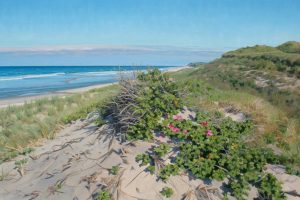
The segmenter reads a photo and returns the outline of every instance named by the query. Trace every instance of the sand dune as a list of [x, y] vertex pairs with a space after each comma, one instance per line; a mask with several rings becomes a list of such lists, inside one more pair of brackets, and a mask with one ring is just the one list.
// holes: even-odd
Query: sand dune
[[[154, 142], [137, 141], [132, 143], [121, 144], [116, 138], [113, 137], [107, 124], [100, 128], [91, 123], [89, 119], [84, 120], [79, 120], [67, 126], [58, 133], [57, 137], [53, 140], [46, 140], [28, 156], [20, 156], [11, 161], [2, 164], [0, 167], [4, 181], [0, 181], [0, 199], [6, 200], [25, 199], [95, 199], [99, 191], [106, 189], [113, 194], [114, 198], [123, 200], [140, 199], [164, 199], [160, 192], [163, 187], [167, 186], [173, 188], [174, 194], [170, 199], [176, 200], [190, 194], [190, 199], [197, 199], [195, 195], [201, 196], [205, 199], [220, 199], [222, 191], [222, 182], [196, 179], [185, 173], [175, 176], [171, 176], [166, 183], [158, 179], [157, 176], [145, 171], [146, 166], [140, 166], [135, 160], [135, 155], [145, 152], [153, 146], [157, 146], [162, 140], [156, 136]], [[297, 195], [300, 193], [300, 177], [292, 176], [285, 173], [280, 166], [275, 166], [269, 165], [268, 170], [277, 176], [278, 179], [284, 182], [283, 187], [284, 191], [289, 193], [288, 195], [289, 199], [300, 199]], [[120, 169], [117, 175], [110, 174], [110, 169], [114, 166], [119, 166]], [[27, 161], [22, 167], [16, 168], [15, 161], [27, 159]], [[257, 192], [253, 187], [249, 194], [249, 199], [256, 197]], [[167, 158], [164, 163], [170, 162]], [[162, 142], [168, 142], [168, 140]]]

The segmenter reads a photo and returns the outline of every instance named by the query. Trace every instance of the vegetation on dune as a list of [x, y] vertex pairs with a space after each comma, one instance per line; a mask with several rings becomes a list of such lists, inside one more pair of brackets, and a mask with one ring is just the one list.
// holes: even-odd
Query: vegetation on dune
[[167, 77], [162, 76], [160, 70], [155, 70], [148, 74], [147, 75], [143, 73], [137, 75], [137, 81], [129, 80], [120, 80], [120, 92], [107, 107], [104, 116], [111, 119], [111, 122], [114, 128], [113, 131], [124, 140], [125, 139], [152, 139], [153, 137], [152, 130], [154, 130], [159, 120], [167, 113], [174, 114], [179, 111], [182, 106], [182, 103], [179, 98], [179, 92], [175, 83], [171, 81], [169, 81]]
[[108, 191], [102, 191], [100, 192], [99, 192], [97, 197], [96, 200], [111, 200], [110, 195]]
[[[252, 135], [250, 141], [252, 146], [267, 146], [276, 147], [275, 149], [282, 157], [282, 163], [289, 163], [295, 166], [296, 171], [299, 171], [298, 166], [300, 166], [299, 145], [300, 141], [300, 117], [299, 117], [296, 106], [282, 106], [286, 97], [278, 94], [269, 94], [265, 92], [259, 93], [247, 88], [247, 85], [241, 86], [232, 86], [230, 82], [222, 80], [219, 76], [219, 72], [212, 65], [208, 65], [195, 69], [190, 70], [180, 73], [175, 73], [174, 76], [179, 84], [184, 87], [188, 87], [191, 92], [185, 99], [185, 101], [190, 107], [197, 108], [204, 108], [212, 112], [220, 111], [224, 111], [224, 109], [232, 107], [239, 111], [249, 115], [253, 121], [255, 130], [255, 134]], [[246, 79], [240, 76], [239, 81], [245, 81]], [[276, 101], [270, 101], [270, 99], [276, 99]], [[298, 96], [295, 94], [291, 93], [291, 95]], [[225, 69], [230, 67], [224, 66]], [[235, 78], [234, 74], [231, 78]]]
[[167, 198], [170, 198], [173, 194], [174, 193], [172, 188], [166, 187], [164, 187], [161, 192], [161, 194]]
[[[186, 87], [179, 84], [182, 82], [174, 82], [165, 74], [163, 74], [157, 70], [147, 72], [138, 75], [138, 79], [129, 86], [130, 90], [123, 88], [109, 110], [115, 112], [112, 116], [118, 116], [120, 121], [128, 116], [135, 116], [135, 121], [126, 127], [125, 131], [120, 133], [126, 135], [125, 139], [141, 139], [148, 140], [153, 138], [155, 132], [161, 133], [161, 137], [167, 137], [172, 139], [170, 144], [162, 143], [146, 153], [137, 155], [136, 161], [141, 163], [141, 165], [147, 165], [146, 171], [157, 174], [162, 181], [167, 181], [170, 176], [177, 175], [181, 172], [190, 172], [194, 177], [203, 179], [205, 178], [221, 180], [228, 179], [227, 187], [232, 195], [239, 199], [246, 199], [250, 184], [258, 189], [260, 197], [264, 197], [268, 199], [286, 199], [277, 180], [270, 174], [264, 172], [264, 168], [267, 163], [277, 163], [278, 161], [270, 149], [253, 147], [249, 145], [247, 139], [253, 134], [252, 123], [249, 121], [238, 123], [214, 113], [206, 113], [202, 111], [197, 111], [196, 119], [185, 119], [178, 113], [183, 107], [183, 100], [189, 94], [194, 95], [193, 87]], [[166, 157], [172, 162], [169, 164], [163, 164]], [[135, 96], [124, 100], [123, 96]], [[138, 87], [138, 92], [130, 93]], [[170, 153], [176, 149], [177, 153]], [[124, 111], [127, 115], [121, 115]], [[112, 123], [117, 123], [113, 119]], [[271, 195], [270, 191], [275, 191]], [[132, 104], [131, 108], [127, 107]], [[122, 97], [122, 101], [118, 100]]]
[[300, 54], [300, 42], [292, 41], [288, 41], [290, 42], [287, 42], [278, 46], [277, 48], [282, 51], [288, 53], [296, 53]]
[[34, 102], [19, 106], [14, 106], [6, 108], [0, 110], [0, 163], [21, 154], [26, 154], [33, 150], [31, 147], [38, 139], [43, 138], [52, 139], [59, 128], [64, 124], [81, 118], [85, 118], [88, 114], [99, 107], [101, 107], [107, 99], [114, 95], [118, 90], [118, 86], [109, 86], [80, 94], [76, 94], [63, 97], [54, 97], [50, 99], [39, 99]]
[[259, 69], [263, 70], [285, 72], [289, 76], [293, 76], [300, 77], [300, 43], [296, 42], [287, 42], [277, 47], [273, 47], [262, 45], [258, 45], [251, 47], [242, 48], [232, 51], [230, 51], [224, 54], [221, 59], [216, 61], [222, 63], [225, 62], [231, 64], [245, 65], [249, 69]]
[[117, 175], [119, 173], [120, 169], [120, 167], [118, 166], [112, 166], [112, 168], [110, 170], [110, 174], [115, 175]]
[[[295, 51], [299, 46], [298, 42], [288, 42], [277, 47], [259, 46], [243, 48], [232, 52], [225, 53], [223, 57], [205, 65], [196, 65], [194, 69], [182, 73], [178, 73], [174, 75], [183, 85], [187, 85], [192, 88], [193, 92], [186, 101], [190, 102], [191, 106], [200, 107], [205, 107], [212, 111], [233, 107], [251, 116], [255, 125], [255, 129], [256, 133], [252, 135], [250, 145], [255, 146], [268, 146], [275, 150], [279, 157], [281, 163], [287, 165], [287, 172], [297, 175], [300, 174], [300, 95], [299, 75], [297, 76], [300, 66], [295, 60], [299, 59], [300, 54]], [[286, 63], [284, 59], [291, 59]], [[272, 59], [273, 55], [277, 59]]]

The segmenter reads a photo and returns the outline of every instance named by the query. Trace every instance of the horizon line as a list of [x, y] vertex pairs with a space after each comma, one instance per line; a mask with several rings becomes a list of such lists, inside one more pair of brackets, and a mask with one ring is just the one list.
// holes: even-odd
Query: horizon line
[[[163, 65], [0, 65], [0, 67], [180, 67], [187, 66], [190, 64], [182, 65], [165, 65], [161, 64]], [[204, 64], [208, 62], [206, 62], [198, 62]]]
[[195, 46], [182, 46], [160, 45], [44, 45], [46, 46], [22, 47], [0, 47], [0, 53], [52, 53], [67, 52], [71, 53], [72, 52], [81, 53], [85, 52], [106, 51], [122, 51], [147, 52], [149, 53], [154, 52], [162, 52], [175, 51], [198, 52], [205, 52], [209, 53], [210, 52], [221, 53], [229, 50], [233, 48], [225, 48], [221, 49], [215, 48], [206, 48]]

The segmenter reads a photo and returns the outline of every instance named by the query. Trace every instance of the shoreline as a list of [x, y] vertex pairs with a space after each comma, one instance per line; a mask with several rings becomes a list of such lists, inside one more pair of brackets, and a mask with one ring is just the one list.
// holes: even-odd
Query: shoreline
[[[0, 99], [0, 109], [9, 107], [10, 106], [20, 106], [26, 103], [27, 102], [32, 102], [39, 99], [46, 98], [50, 98], [55, 96], [62, 97], [69, 95], [81, 93], [86, 92], [93, 89], [101, 88], [112, 85], [117, 84], [117, 82], [112, 82], [114, 83], [107, 83], [99, 84], [83, 87], [74, 88], [70, 89], [62, 90], [55, 91], [43, 94], [28, 96], [6, 98]], [[165, 70], [162, 72], [174, 72], [179, 71], [185, 69], [192, 68], [188, 66], [183, 66], [181, 67], [176, 67]]]
[[32, 102], [35, 100], [41, 99], [44, 98], [50, 98], [55, 96], [62, 97], [69, 95], [81, 93], [86, 92], [93, 89], [101, 88], [112, 85], [117, 84], [117, 82], [115, 82], [113, 83], [99, 84], [95, 85], [77, 88], [62, 90], [52, 92], [44, 94], [36, 95], [32, 96], [16, 97], [8, 98], [4, 99], [0, 99], [0, 109], [3, 108], [5, 108], [11, 106], [19, 106], [24, 104], [27, 102]]

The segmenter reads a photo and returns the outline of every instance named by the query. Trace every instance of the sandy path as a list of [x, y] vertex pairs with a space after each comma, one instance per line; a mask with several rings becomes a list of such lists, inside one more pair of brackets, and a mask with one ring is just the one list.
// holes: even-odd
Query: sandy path
[[[161, 189], [166, 186], [172, 187], [175, 192], [171, 199], [181, 199], [185, 192], [191, 191], [200, 185], [204, 185], [203, 181], [199, 180], [192, 180], [186, 175], [171, 177], [167, 183], [157, 180], [157, 176], [144, 172], [145, 167], [139, 166], [135, 160], [135, 156], [140, 153], [144, 152], [156, 144], [145, 142], [136, 142], [130, 145], [121, 145], [114, 139], [112, 140], [108, 139], [109, 134], [106, 132], [91, 124], [86, 126], [86, 121], [77, 121], [77, 122], [63, 129], [54, 140], [48, 140], [28, 156], [20, 156], [14, 160], [28, 159], [27, 163], [23, 165], [24, 174], [22, 177], [15, 167], [15, 161], [6, 162], [0, 165], [0, 169], [5, 175], [3, 181], [0, 181], [0, 200], [31, 199], [92, 199], [100, 191], [106, 187], [120, 199], [128, 200], [135, 199], [163, 199], [160, 193]], [[113, 175], [109, 174], [109, 169], [116, 165], [120, 165], [120, 171], [118, 175]], [[111, 147], [109, 148], [111, 140], [112, 142]]]

